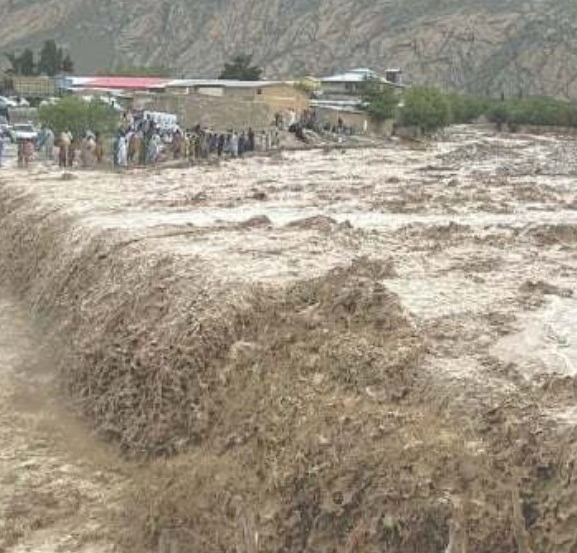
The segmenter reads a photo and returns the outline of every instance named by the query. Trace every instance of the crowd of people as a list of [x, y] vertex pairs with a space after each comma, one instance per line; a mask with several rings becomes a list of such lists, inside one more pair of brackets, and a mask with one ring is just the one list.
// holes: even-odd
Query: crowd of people
[[116, 167], [127, 167], [131, 165], [149, 165], [170, 159], [186, 159], [193, 163], [213, 157], [219, 158], [226, 157], [236, 158], [257, 151], [265, 152], [280, 147], [280, 132], [275, 128], [256, 132], [250, 127], [246, 130], [239, 131], [231, 129], [225, 132], [218, 132], [200, 125], [184, 130], [177, 126], [170, 128], [162, 127], [152, 118], [144, 117], [139, 119], [130, 118], [128, 123], [119, 129], [112, 146], [112, 154], [113, 162]]
[[[309, 118], [296, 119], [296, 113], [290, 113], [286, 122], [280, 114], [276, 115], [268, 128], [255, 131], [252, 127], [241, 129], [230, 128], [225, 131], [218, 131], [198, 124], [191, 128], [181, 129], [175, 121], [160, 121], [144, 113], [134, 114], [130, 112], [124, 115], [122, 123], [113, 139], [108, 139], [88, 129], [80, 136], [75, 136], [67, 129], [57, 135], [48, 127], [40, 127], [37, 141], [25, 140], [18, 143], [18, 166], [27, 167], [33, 156], [49, 161], [57, 160], [60, 167], [93, 167], [111, 161], [115, 168], [152, 165], [169, 160], [187, 160], [193, 164], [211, 159], [236, 158], [256, 152], [266, 152], [280, 148], [281, 131], [288, 130], [304, 141], [303, 129], [312, 122]], [[4, 146], [0, 137], [0, 165]]]

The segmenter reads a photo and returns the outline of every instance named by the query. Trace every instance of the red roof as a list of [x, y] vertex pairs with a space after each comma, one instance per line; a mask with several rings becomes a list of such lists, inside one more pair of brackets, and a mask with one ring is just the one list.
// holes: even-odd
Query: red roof
[[164, 88], [170, 79], [155, 77], [94, 77], [94, 78], [86, 81], [82, 86], [86, 88], [103, 89], [143, 90]]

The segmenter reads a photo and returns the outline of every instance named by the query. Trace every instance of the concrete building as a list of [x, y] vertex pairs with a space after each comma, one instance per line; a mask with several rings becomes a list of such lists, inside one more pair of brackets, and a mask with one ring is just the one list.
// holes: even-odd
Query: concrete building
[[282, 81], [245, 81], [210, 79], [178, 79], [168, 83], [166, 87], [166, 93], [186, 95], [195, 94], [223, 98], [233, 101], [243, 101], [266, 105], [270, 109], [280, 111], [290, 109], [300, 112], [308, 108], [308, 94], [296, 88], [290, 83]]
[[385, 71], [385, 77], [381, 77], [373, 70], [366, 68], [357, 68], [344, 73], [321, 78], [320, 80], [323, 97], [334, 96], [359, 96], [364, 83], [368, 80], [374, 80], [380, 82], [384, 86], [389, 86], [397, 88], [402, 88], [402, 72], [398, 69], [393, 69]]

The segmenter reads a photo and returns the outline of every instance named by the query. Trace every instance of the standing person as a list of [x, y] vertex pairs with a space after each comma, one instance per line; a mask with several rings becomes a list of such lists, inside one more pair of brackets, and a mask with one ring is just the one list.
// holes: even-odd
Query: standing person
[[177, 128], [173, 135], [172, 147], [173, 153], [173, 157], [175, 160], [180, 158], [182, 151], [183, 139], [181, 131]]
[[248, 144], [248, 151], [253, 152], [255, 151], [255, 135], [251, 127], [249, 127], [247, 136]]
[[67, 167], [68, 165], [69, 153], [69, 149], [71, 145], [71, 139], [70, 135], [67, 131], [63, 131], [60, 135], [59, 144], [59, 167]]
[[44, 136], [44, 149], [46, 160], [53, 162], [54, 157], [54, 148], [55, 138], [54, 133], [51, 128], [47, 127], [46, 126]]
[[146, 164], [152, 164], [156, 163], [159, 154], [162, 141], [158, 133], [154, 132], [150, 138], [148, 142], [146, 156]]
[[17, 164], [20, 169], [24, 166], [24, 150], [23, 145], [24, 147], [24, 142], [22, 141], [18, 141], [17, 146]]
[[247, 149], [247, 144], [246, 137], [244, 131], [242, 131], [239, 137], [238, 142], [238, 154], [241, 158]]
[[101, 136], [99, 132], [98, 131], [95, 135], [95, 147], [94, 154], [96, 159], [96, 163], [99, 164], [102, 162], [104, 155], [104, 150]]
[[226, 138], [224, 134], [222, 132], [218, 137], [218, 141], [217, 154], [219, 158], [222, 157], [223, 151], [224, 151]]
[[232, 157], [238, 157], [239, 151], [239, 138], [236, 132], [234, 131], [233, 131], [230, 138], [230, 152]]
[[3, 160], [4, 144], [4, 133], [0, 131], [0, 167], [2, 167]]
[[29, 163], [32, 159], [34, 151], [34, 146], [33, 142], [29, 139], [25, 139], [21, 144], [22, 148], [22, 161], [23, 167], [28, 168]]
[[128, 165], [128, 145], [126, 137], [123, 132], [120, 132], [118, 136], [117, 142], [116, 155], [116, 164], [117, 166], [126, 168]]
[[73, 138], [72, 137], [68, 149], [67, 159], [68, 167], [73, 167], [75, 159], [76, 151], [76, 146], [75, 142]]

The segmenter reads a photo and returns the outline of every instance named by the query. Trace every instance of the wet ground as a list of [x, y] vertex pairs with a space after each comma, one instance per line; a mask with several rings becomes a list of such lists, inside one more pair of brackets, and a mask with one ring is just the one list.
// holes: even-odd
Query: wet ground
[[[440, 142], [424, 146], [392, 142], [379, 149], [294, 152], [188, 169], [151, 169], [112, 174], [76, 170], [65, 176], [53, 167], [38, 163], [23, 172], [10, 167], [0, 171], [0, 185], [34, 196], [40, 207], [71, 216], [79, 232], [111, 233], [125, 241], [141, 243], [152, 252], [171, 252], [188, 259], [200, 259], [213, 274], [236, 283], [259, 282], [278, 285], [324, 274], [329, 269], [362, 256], [393, 259], [396, 275], [383, 281], [395, 293], [427, 340], [428, 348], [421, 368], [449, 405], [470, 410], [500, 404], [539, 385], [544, 378], [577, 376], [577, 279], [577, 141], [556, 135], [500, 135], [487, 128], [455, 127]], [[1, 494], [0, 509], [9, 509], [28, 484], [20, 484], [23, 473], [38, 481], [33, 490], [50, 494], [50, 480], [66, 478], [77, 497], [74, 507], [61, 506], [57, 497], [46, 512], [64, 513], [50, 523], [52, 539], [66, 541], [68, 535], [87, 531], [86, 519], [102, 520], [102, 505], [121, 483], [113, 473], [94, 471], [82, 452], [69, 461], [67, 445], [59, 438], [61, 419], [52, 417], [52, 389], [53, 371], [22, 370], [37, 363], [25, 315], [8, 299], [1, 304], [0, 377], [9, 400], [2, 405], [0, 484], [9, 492]], [[572, 394], [535, 394], [541, 414], [560, 427], [577, 424], [577, 411]], [[27, 526], [8, 551], [32, 551], [43, 532]], [[35, 390], [32, 397], [19, 401], [17, 390]], [[43, 407], [31, 413], [30, 406], [40, 402]]]
[[55, 383], [57, 359], [50, 350], [42, 346], [42, 333], [18, 303], [4, 291], [0, 296], [0, 551], [15, 553], [50, 553], [58, 551], [75, 551], [85, 553], [104, 553], [113, 550], [113, 543], [108, 536], [118, 534], [118, 528], [112, 530], [109, 520], [116, 507], [119, 492], [126, 478], [116, 454], [92, 437], [87, 428], [68, 411]]

